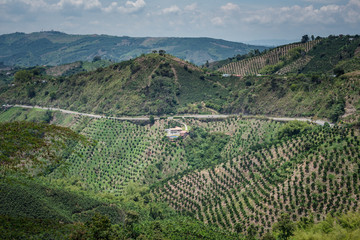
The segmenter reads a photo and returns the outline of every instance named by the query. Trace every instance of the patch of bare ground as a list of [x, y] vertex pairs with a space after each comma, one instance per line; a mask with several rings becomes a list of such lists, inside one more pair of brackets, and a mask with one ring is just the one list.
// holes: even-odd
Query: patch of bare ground
[[345, 114], [341, 117], [343, 118], [347, 118], [347, 117], [356, 113], [356, 109], [353, 104], [351, 100], [349, 99], [346, 100], [345, 109]]
[[81, 66], [81, 62], [76, 62], [74, 63], [63, 65], [52, 67], [46, 70], [46, 74], [48, 75], [55, 76], [60, 76], [62, 75], [69, 70]]
[[355, 70], [357, 71], [354, 71], [344, 74], [344, 76], [351, 77], [360, 77], [360, 70]]
[[199, 69], [195, 66], [189, 63], [188, 63], [181, 59], [176, 57], [170, 56], [172, 57], [167, 57], [170, 59], [180, 64], [181, 67], [182, 65], [182, 67], [186, 65], [188, 68], [189, 69], [193, 70], [197, 70]]

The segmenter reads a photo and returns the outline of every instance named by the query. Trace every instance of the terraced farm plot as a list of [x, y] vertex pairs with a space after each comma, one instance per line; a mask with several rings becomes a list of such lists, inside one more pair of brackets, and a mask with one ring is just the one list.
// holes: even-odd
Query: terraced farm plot
[[[88, 184], [89, 188], [97, 191], [121, 193], [130, 182], [138, 182], [142, 184], [153, 184], [168, 178], [188, 172], [193, 168], [203, 168], [203, 164], [194, 165], [188, 161], [194, 157], [186, 151], [192, 148], [189, 144], [193, 141], [191, 136], [183, 140], [172, 142], [166, 139], [164, 130], [169, 126], [169, 120], [156, 121], [154, 125], [141, 125], [113, 119], [93, 119], [79, 116], [74, 118], [72, 128], [96, 141], [96, 144], [84, 147], [76, 146], [74, 152], [67, 157], [69, 168], [67, 177], [72, 176], [80, 176]], [[274, 137], [273, 132], [281, 125], [275, 122], [254, 120], [243, 120], [234, 118], [225, 121], [203, 122], [196, 120], [187, 120], [189, 126], [201, 128], [212, 134], [218, 132], [228, 135], [229, 137], [215, 162], [227, 161], [239, 151], [246, 151], [252, 146], [268, 142]], [[54, 178], [63, 178], [62, 174], [55, 170], [50, 176]], [[201, 151], [206, 151], [206, 145]], [[237, 148], [233, 148], [234, 144], [237, 144]], [[58, 116], [58, 121], [62, 120]]]
[[[126, 183], [138, 180], [141, 171], [148, 163], [143, 161], [143, 157], [145, 150], [150, 144], [150, 132], [149, 128], [143, 127], [132, 123], [106, 119], [93, 119], [81, 132], [97, 142], [95, 145], [91, 145], [84, 148], [76, 147], [74, 153], [70, 155], [67, 161], [69, 164], [69, 175], [81, 176], [89, 185], [93, 190], [104, 191], [110, 191], [114, 192], [121, 191]], [[54, 172], [52, 176], [61, 177], [58, 173]]]
[[[173, 142], [166, 139], [164, 130], [172, 126], [177, 122], [166, 120], [156, 121], [152, 126], [111, 119], [93, 119], [81, 116], [71, 117], [57, 113], [53, 121], [59, 124], [69, 125], [75, 130], [95, 140], [95, 144], [84, 147], [74, 146], [75, 151], [66, 156], [69, 164], [67, 177], [77, 176], [93, 190], [103, 192], [113, 192], [119, 196], [129, 183], [152, 184], [151, 191], [157, 201], [164, 201], [178, 211], [190, 214], [207, 224], [214, 224], [226, 229], [238, 230], [240, 225], [244, 233], [252, 225], [258, 226], [260, 235], [272, 228], [281, 212], [288, 212], [294, 221], [306, 216], [313, 215], [316, 221], [321, 220], [329, 213], [355, 211], [359, 210], [360, 150], [360, 139], [355, 131], [340, 127], [314, 126], [306, 133], [296, 137], [279, 139], [279, 132], [285, 124], [279, 122], [256, 119], [233, 118], [218, 120], [201, 120], [189, 119], [183, 120], [190, 128], [190, 136]], [[14, 120], [30, 113], [13, 111], [3, 116]], [[49, 175], [50, 178], [63, 178], [62, 171], [56, 170]], [[219, 142], [218, 136], [224, 137], [225, 142]], [[209, 156], [209, 151], [217, 156]], [[213, 161], [206, 162], [208, 157]]]
[[301, 47], [307, 52], [315, 46], [320, 40], [315, 40], [310, 42], [302, 43], [296, 43], [287, 45], [273, 49], [266, 53], [261, 55], [231, 63], [228, 64], [219, 69], [219, 71], [228, 74], [232, 74], [242, 76], [250, 75], [254, 75], [258, 74], [261, 69], [268, 65], [274, 65], [278, 63], [281, 59], [287, 55], [290, 50], [299, 47]]
[[218, 225], [232, 230], [239, 223], [244, 233], [250, 225], [258, 225], [260, 235], [269, 230], [281, 212], [288, 212], [294, 221], [301, 217], [313, 214], [316, 220], [321, 220], [329, 213], [335, 211], [340, 212], [355, 211], [359, 209], [358, 203], [360, 198], [358, 181], [360, 180], [360, 149], [359, 138], [346, 129], [317, 127], [312, 133], [257, 150], [247, 151], [242, 154], [238, 152], [237, 156], [227, 162], [211, 168], [194, 172], [178, 179], [169, 180], [161, 187], [152, 190], [158, 201], [165, 201], [180, 212], [188, 212], [205, 223]]
[[[68, 156], [67, 162], [69, 166], [67, 177], [74, 176], [80, 176], [88, 185], [90, 189], [97, 191], [121, 193], [130, 182], [151, 183], [176, 174], [185, 170], [186, 166], [183, 156], [184, 151], [179, 144], [170, 142], [164, 140], [165, 132], [165, 121], [157, 122], [152, 126], [136, 124], [130, 122], [104, 118], [100, 119], [92, 119], [85, 117], [76, 117], [72, 127], [73, 129], [82, 130], [80, 132], [96, 142], [94, 145], [89, 145], [85, 147], [80, 146], [76, 146], [74, 152]], [[62, 174], [56, 170], [49, 176], [55, 178], [63, 178]]]

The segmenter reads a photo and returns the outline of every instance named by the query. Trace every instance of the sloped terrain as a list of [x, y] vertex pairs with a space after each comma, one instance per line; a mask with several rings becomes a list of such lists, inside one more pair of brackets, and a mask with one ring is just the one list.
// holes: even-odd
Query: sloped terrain
[[[252, 224], [258, 225], [260, 234], [271, 228], [281, 212], [288, 212], [294, 222], [304, 216], [313, 215], [316, 220], [321, 220], [330, 212], [338, 212], [357, 211], [359, 198], [359, 147], [359, 137], [347, 129], [323, 127], [317, 127], [307, 134], [277, 143], [263, 146], [255, 150], [243, 151], [241, 146], [248, 141], [247, 135], [239, 133], [242, 139], [232, 142], [232, 149], [235, 153], [223, 153], [229, 156], [229, 161], [215, 167], [194, 172], [183, 177], [170, 180], [161, 187], [156, 188], [152, 191], [159, 201], [166, 201], [174, 208], [181, 212], [190, 212], [198, 219], [206, 223], [218, 225], [232, 230], [239, 223], [243, 232]], [[252, 131], [257, 134], [258, 125], [254, 124]]]
[[115, 61], [124, 61], [153, 51], [162, 49], [176, 56], [187, 60], [196, 64], [202, 64], [208, 61], [214, 61], [223, 59], [238, 54], [244, 54], [253, 49], [258, 49], [263, 50], [267, 47], [250, 45], [222, 40], [207, 38], [153, 38], [149, 37], [135, 38], [125, 36], [121, 37], [102, 35], [72, 35], [54, 31], [38, 32], [28, 34], [22, 33], [17, 33], [2, 35], [0, 37], [0, 51], [2, 54], [0, 61], [12, 66], [15, 65], [26, 67], [38, 65], [59, 65], [79, 61], [91, 61], [96, 56]]
[[237, 75], [239, 76], [254, 75], [259, 74], [264, 67], [270, 65], [275, 65], [279, 63], [284, 57], [286, 57], [290, 50], [297, 48], [302, 48], [305, 53], [311, 50], [315, 45], [319, 43], [319, 40], [315, 40], [310, 42], [302, 43], [296, 43], [278, 47], [270, 50], [258, 56], [227, 64], [218, 70], [224, 73]]
[[[21, 171], [12, 172], [2, 168], [0, 196], [4, 200], [0, 206], [0, 235], [10, 238], [22, 238], [29, 230], [34, 238], [53, 238], [90, 239], [99, 239], [100, 233], [107, 239], [187, 239], [191, 236], [208, 239], [255, 239], [262, 236], [266, 239], [281, 238], [284, 223], [295, 239], [320, 239], [334, 231], [334, 236], [349, 236], [358, 232], [358, 214], [348, 213], [359, 211], [360, 150], [359, 115], [360, 106], [359, 39], [347, 36], [324, 39], [306, 53], [302, 47], [291, 48], [275, 65], [264, 66], [259, 70], [268, 76], [226, 76], [200, 68], [178, 58], [162, 53], [153, 53], [92, 71], [68, 76], [55, 77], [44, 74], [39, 67], [18, 71], [10, 82], [5, 82], [0, 90], [0, 122], [8, 122], [4, 126], [16, 125], [21, 120], [23, 126], [40, 123], [43, 130], [28, 131], [23, 127], [17, 127], [10, 137], [1, 135], [1, 167], [5, 166], [4, 160], [14, 162], [13, 169], [20, 166], [32, 167], [22, 164], [32, 155], [39, 156], [39, 162], [46, 162], [47, 155], [42, 155], [44, 148], [35, 148], [34, 152], [8, 151], [7, 145], [18, 142], [18, 134], [27, 138], [48, 136], [43, 131], [59, 126], [67, 127], [86, 138], [89, 144], [65, 141], [62, 148], [44, 149], [62, 159], [53, 165], [46, 165], [34, 182], [17, 178]], [[278, 122], [257, 114], [328, 119], [335, 124], [320, 126], [300, 121]], [[9, 107], [6, 103], [37, 105], [100, 114], [96, 116], [59, 112], [34, 108]], [[206, 113], [233, 113], [237, 115], [223, 119], [210, 118], [199, 120], [190, 117], [185, 119], [174, 115], [181, 113]], [[184, 125], [188, 126], [189, 134], [173, 142], [166, 137], [165, 129]], [[161, 119], [145, 121], [126, 121], [107, 117], [112, 116], [158, 114]], [[43, 219], [46, 226], [55, 229], [52, 234], [38, 226]], [[21, 147], [32, 146], [31, 142], [21, 141]], [[310, 64], [317, 64], [317, 71], [306, 67]], [[348, 214], [335, 219], [331, 217], [342, 213]], [[48, 223], [47, 216], [59, 221]], [[0, 133], [5, 135], [9, 127], [5, 127]], [[29, 227], [26, 219], [35, 225]], [[16, 180], [26, 184], [21, 186]]]
[[[316, 222], [324, 219], [327, 214], [354, 211], [358, 211], [360, 164], [360, 142], [358, 130], [343, 127], [315, 126], [304, 123], [283, 123], [258, 119], [232, 118], [221, 120], [184, 120], [190, 128], [190, 135], [175, 142], [171, 142], [165, 138], [165, 129], [180, 124], [175, 121], [165, 119], [157, 121], [153, 125], [127, 122], [113, 119], [91, 119], [87, 117], [70, 115], [57, 112], [52, 114], [51, 122], [68, 126], [94, 141], [94, 145], [83, 146], [77, 145], [68, 145], [73, 151], [64, 151], [63, 155], [68, 163], [68, 171], [65, 176], [56, 167], [46, 174], [46, 178], [55, 183], [75, 178], [83, 190], [104, 193], [112, 199], [134, 191], [133, 183], [151, 186], [150, 195], [147, 190], [130, 198], [139, 201], [139, 196], [144, 196], [144, 201], [150, 201], [153, 197], [156, 202], [165, 202], [179, 213], [189, 215], [207, 225], [219, 226], [227, 231], [241, 232], [247, 234], [254, 226], [258, 235], [262, 235], [271, 229], [278, 220], [280, 213], [287, 212], [293, 222], [312, 214]], [[0, 114], [2, 120], [13, 120], [34, 115], [33, 109], [24, 111], [20, 109], [12, 108]], [[162, 228], [170, 229], [171, 220], [167, 219], [159, 223]], [[150, 216], [157, 216], [156, 210], [150, 210]], [[154, 234], [153, 230], [143, 227], [150, 234]], [[154, 227], [158, 227], [152, 220], [148, 224]], [[182, 220], [176, 218], [175, 223]], [[5, 195], [11, 197], [17, 194]]]
[[[228, 63], [218, 69], [220, 72], [242, 76], [261, 74], [285, 74], [292, 73], [333, 74], [336, 69], [340, 70], [344, 68], [348, 71], [354, 71], [356, 65], [358, 69], [357, 61], [352, 58], [357, 55], [360, 42], [359, 36], [342, 36], [333, 36], [304, 43], [295, 43], [275, 48], [252, 57], [247, 57], [241, 60]], [[342, 66], [337, 66], [338, 63]]]
[[[36, 105], [47, 107], [57, 107], [63, 109], [87, 113], [101, 114], [106, 116], [153, 115], [184, 113], [231, 113], [260, 114], [280, 116], [315, 117], [327, 119], [333, 122], [343, 119], [355, 124], [358, 120], [359, 110], [358, 106], [359, 76], [356, 71], [359, 67], [357, 56], [341, 61], [336, 65], [333, 71], [339, 71], [339, 76], [315, 73], [309, 74], [287, 74], [283, 76], [275, 75], [265, 76], [223, 77], [217, 73], [209, 73], [170, 55], [148, 54], [132, 60], [114, 64], [105, 68], [99, 68], [95, 71], [78, 73], [70, 76], [54, 77], [41, 74], [38, 68], [18, 71], [15, 75], [15, 80], [0, 89], [0, 104], [13, 104]], [[284, 74], [293, 67], [297, 68], [297, 60], [283, 68], [285, 72], [277, 72]], [[311, 59], [307, 54], [304, 58]], [[345, 118], [340, 117], [346, 113]]]
[[7, 92], [1, 97], [1, 101], [10, 103], [14, 102], [32, 105], [55, 106], [65, 109], [76, 110], [81, 112], [104, 113], [111, 115], [133, 115], [174, 113], [178, 107], [186, 107], [188, 103], [192, 103], [210, 99], [216, 94], [223, 103], [229, 90], [222, 88], [217, 88], [216, 82], [210, 80], [206, 81], [200, 78], [203, 72], [196, 67], [177, 58], [168, 55], [150, 54], [136, 59], [115, 64], [105, 68], [99, 68], [95, 71], [79, 73], [68, 77], [53, 78], [48, 76], [35, 75], [30, 71], [22, 71], [30, 77], [15, 78], [15, 84], [7, 87]]

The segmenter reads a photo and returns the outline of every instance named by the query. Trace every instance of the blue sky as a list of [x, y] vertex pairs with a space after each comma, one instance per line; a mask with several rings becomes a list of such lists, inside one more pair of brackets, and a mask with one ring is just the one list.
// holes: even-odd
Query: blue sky
[[210, 37], [242, 42], [250, 42], [254, 40], [278, 39], [299, 40], [303, 34], [324, 36], [342, 34], [360, 34], [360, 0], [293, 0], [289, 1], [281, 0], [240, 0], [225, 1], [205, 0], [200, 1], [190, 0], [177, 1], [173, 0], [39, 0], [0, 0], [0, 34], [16, 32], [34, 32], [44, 30], [56, 30], [74, 34], [102, 34], [139, 37], [143, 36], [164, 37], [172, 36], [177, 37]]

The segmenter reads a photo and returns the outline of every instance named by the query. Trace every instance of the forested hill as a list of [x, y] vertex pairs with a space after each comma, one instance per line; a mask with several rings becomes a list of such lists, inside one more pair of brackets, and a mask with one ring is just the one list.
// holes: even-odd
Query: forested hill
[[[359, 48], [355, 48], [347, 57], [343, 54], [342, 60], [334, 63], [332, 52], [320, 51], [320, 44], [312, 56], [323, 60], [317, 62], [319, 72], [314, 72], [303, 74], [271, 74], [259, 76], [252, 75], [242, 77], [234, 76], [224, 77], [221, 73], [199, 68], [185, 61], [167, 54], [153, 53], [141, 56], [135, 59], [118, 63], [89, 72], [81, 72], [73, 75], [57, 77], [46, 75], [46, 70], [40, 67], [17, 71], [11, 81], [11, 77], [0, 87], [0, 104], [14, 104], [37, 105], [48, 107], [54, 107], [86, 113], [104, 114], [110, 116], [127, 116], [199, 113], [232, 113], [257, 114], [277, 116], [300, 117], [317, 117], [335, 122], [341, 120], [346, 120], [352, 123], [359, 123], [360, 60]], [[329, 61], [333, 62], [327, 70]]]
[[239, 54], [244, 54], [255, 49], [263, 50], [267, 47], [250, 45], [217, 39], [207, 38], [158, 38], [148, 37], [136, 38], [124, 36], [122, 37], [103, 35], [71, 35], [60, 32], [52, 31], [48, 32], [37, 32], [29, 34], [21, 33], [8, 34], [0, 36], [0, 61], [8, 65], [32, 66], [37, 65], [56, 65], [78, 61], [87, 61], [92, 60], [95, 56], [99, 56], [116, 61], [128, 60], [144, 53], [148, 53], [154, 50], [164, 50], [173, 55], [197, 64], [204, 64], [207, 60], [208, 62], [219, 60]]

